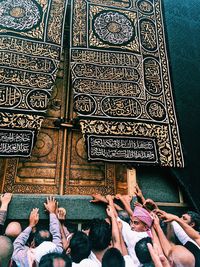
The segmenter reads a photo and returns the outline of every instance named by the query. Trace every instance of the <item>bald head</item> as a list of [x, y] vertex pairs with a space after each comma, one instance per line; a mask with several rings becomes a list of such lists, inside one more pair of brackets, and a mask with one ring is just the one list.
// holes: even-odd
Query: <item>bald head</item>
[[13, 245], [11, 241], [8, 237], [4, 236], [0, 236], [0, 266], [3, 267], [7, 267], [11, 258], [13, 251]]
[[6, 236], [9, 237], [13, 239], [17, 237], [21, 232], [22, 230], [21, 226], [19, 222], [10, 222], [6, 228], [5, 233]]
[[194, 267], [195, 265], [195, 259], [193, 255], [189, 250], [184, 247], [180, 245], [176, 245], [172, 247], [169, 258], [170, 258], [176, 267]]

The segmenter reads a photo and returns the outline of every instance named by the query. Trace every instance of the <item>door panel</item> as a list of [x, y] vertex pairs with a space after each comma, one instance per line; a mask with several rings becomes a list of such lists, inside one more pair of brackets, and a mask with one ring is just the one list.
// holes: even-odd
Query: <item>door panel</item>
[[107, 164], [99, 162], [88, 162], [87, 159], [85, 144], [80, 131], [78, 130], [72, 130], [68, 136], [68, 143], [66, 167], [66, 175], [65, 194], [77, 194], [90, 195], [94, 193], [111, 194], [115, 193], [115, 166], [112, 164]]

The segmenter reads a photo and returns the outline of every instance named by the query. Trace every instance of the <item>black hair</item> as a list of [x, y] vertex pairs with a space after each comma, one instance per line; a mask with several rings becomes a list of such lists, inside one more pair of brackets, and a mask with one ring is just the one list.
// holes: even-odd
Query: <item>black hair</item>
[[197, 213], [193, 211], [187, 211], [187, 213], [191, 218], [191, 223], [194, 223], [195, 224], [193, 228], [197, 231], [199, 232], [200, 230], [200, 215]]
[[137, 257], [140, 262], [140, 263], [144, 264], [153, 262], [152, 261], [151, 256], [147, 246], [147, 243], [151, 243], [152, 245], [152, 239], [150, 237], [147, 237], [143, 238], [136, 243], [135, 248], [135, 252]]
[[130, 223], [130, 217], [128, 213], [126, 212], [128, 211], [123, 210], [119, 210], [118, 213], [118, 217], [122, 220], [128, 223], [129, 225]]
[[105, 220], [101, 219], [93, 219], [92, 222], [89, 234], [89, 239], [91, 243], [91, 249], [95, 251], [101, 251], [107, 248], [109, 245], [111, 241], [112, 234], [111, 229], [111, 227]]
[[118, 249], [114, 248], [111, 248], [107, 250], [104, 254], [102, 260], [102, 267], [125, 267], [125, 261], [121, 253]]
[[62, 254], [58, 253], [51, 253], [44, 255], [41, 259], [39, 265], [39, 267], [54, 267], [54, 263], [56, 259], [63, 259], [63, 260], [65, 263], [65, 267], [70, 267], [72, 266], [72, 262], [69, 256], [67, 255]]
[[84, 233], [80, 231], [77, 231], [77, 232], [73, 234], [72, 238], [71, 238], [69, 247], [71, 250], [70, 254], [73, 262], [78, 263], [82, 260], [86, 258], [90, 255], [91, 251], [90, 241], [89, 240], [88, 236]]
[[[45, 241], [52, 241], [52, 237], [51, 233], [47, 230], [45, 229], [41, 229], [43, 230], [40, 230], [36, 232], [34, 237], [35, 247], [39, 246], [39, 245]], [[42, 232], [48, 234], [44, 236], [43, 237], [42, 233]]]

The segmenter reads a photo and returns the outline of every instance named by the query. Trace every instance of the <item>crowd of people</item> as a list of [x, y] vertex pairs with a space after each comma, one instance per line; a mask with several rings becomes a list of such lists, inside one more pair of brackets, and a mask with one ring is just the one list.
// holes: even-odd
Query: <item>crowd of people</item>
[[12, 200], [12, 193], [6, 193], [1, 195], [0, 218], [0, 267], [32, 267], [36, 266], [43, 267], [128, 267], [152, 266], [159, 267], [200, 267], [200, 215], [194, 211], [189, 211], [180, 217], [167, 213], [159, 208], [153, 200], [149, 199], [145, 199], [138, 185], [135, 185], [135, 191], [137, 202], [133, 197], [118, 194], [114, 196], [109, 195], [105, 196], [98, 194], [93, 195], [91, 202], [93, 204], [104, 203], [107, 217], [103, 219], [96, 218], [89, 221], [82, 231], [72, 231], [66, 227], [66, 210], [58, 205], [58, 203], [54, 197], [48, 197], [44, 205], [46, 210], [49, 214], [49, 229], [42, 229], [39, 225], [39, 211], [37, 207], [30, 212], [28, 228], [23, 229], [18, 221], [6, 223], [6, 218], [9, 204]]

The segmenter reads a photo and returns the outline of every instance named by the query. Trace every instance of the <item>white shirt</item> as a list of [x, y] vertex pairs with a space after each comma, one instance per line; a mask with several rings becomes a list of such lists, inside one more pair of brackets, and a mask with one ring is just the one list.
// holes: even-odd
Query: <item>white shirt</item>
[[131, 230], [131, 228], [129, 224], [120, 219], [119, 219], [122, 223], [122, 233], [124, 241], [125, 242], [127, 246], [128, 252], [132, 260], [134, 265], [131, 266], [138, 267], [142, 266], [142, 265], [139, 261], [136, 255], [135, 250], [135, 246], [137, 242], [143, 238], [150, 236], [146, 233], [148, 232], [138, 232]]
[[[102, 266], [101, 262], [97, 259], [95, 254], [92, 251], [88, 259], [85, 259], [81, 261], [81, 262], [77, 264], [78, 263], [72, 263], [72, 267], [100, 267]], [[124, 257], [125, 263], [125, 267], [133, 267], [134, 265], [132, 260], [130, 256], [129, 255], [125, 255]]]
[[125, 255], [124, 257], [125, 263], [125, 267], [133, 267], [134, 265], [132, 258], [128, 255]]
[[74, 263], [73, 261], [72, 266], [73, 267], [96, 267], [99, 265], [96, 265], [96, 263], [92, 261], [93, 260], [87, 258], [87, 259], [82, 260], [80, 263]]
[[172, 221], [171, 224], [173, 228], [175, 234], [181, 243], [184, 245], [189, 241], [193, 243], [200, 249], [200, 248], [196, 242], [188, 236], [186, 232], [184, 230], [176, 221]]

